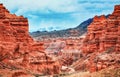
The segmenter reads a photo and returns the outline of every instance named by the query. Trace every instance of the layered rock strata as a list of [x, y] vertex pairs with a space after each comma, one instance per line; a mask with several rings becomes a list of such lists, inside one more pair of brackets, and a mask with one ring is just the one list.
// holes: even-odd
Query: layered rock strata
[[10, 14], [10, 12], [2, 5], [4, 4], [0, 4], [0, 69], [1, 69], [5, 68], [6, 70], [9, 69], [20, 69], [25, 71], [25, 70], [33, 73], [34, 74], [58, 74], [60, 71], [60, 66], [58, 61], [51, 60], [53, 59], [47, 55], [44, 51], [45, 50], [43, 44], [43, 42], [38, 42], [38, 43], [33, 40], [30, 36], [28, 30], [29, 25], [28, 22], [27, 18], [25, 18], [22, 16], [17, 16], [14, 14]]
[[120, 30], [120, 5], [116, 5], [113, 13], [108, 16], [108, 17], [107, 19], [104, 15], [100, 16], [95, 16], [92, 23], [88, 26], [88, 30], [86, 38], [85, 37], [84, 42], [83, 46], [84, 44], [82, 51], [83, 49], [83, 52], [87, 53], [96, 52], [94, 51], [102, 52], [106, 51], [110, 49], [114, 49], [114, 51], [118, 51], [120, 50], [119, 43], [120, 45], [119, 41], [120, 37], [119, 38], [120, 33], [119, 28]]
[[[120, 5], [116, 5], [114, 9], [114, 12], [111, 14], [106, 18], [104, 15], [100, 16], [95, 16], [92, 23], [89, 25], [87, 29], [88, 29], [86, 37], [83, 42], [82, 48], [82, 52], [88, 56], [86, 57], [88, 57], [86, 62], [88, 63], [85, 63], [86, 65], [90, 70], [91, 71], [95, 71], [108, 67], [108, 66], [120, 64], [118, 59], [120, 54], [120, 26]], [[103, 58], [107, 58], [105, 60], [101, 60], [101, 58], [97, 59], [99, 58], [97, 57], [101, 55]], [[111, 60], [110, 56], [113, 57], [113, 60]], [[116, 56], [118, 58], [115, 58], [115, 54]], [[111, 63], [114, 62], [114, 64]]]

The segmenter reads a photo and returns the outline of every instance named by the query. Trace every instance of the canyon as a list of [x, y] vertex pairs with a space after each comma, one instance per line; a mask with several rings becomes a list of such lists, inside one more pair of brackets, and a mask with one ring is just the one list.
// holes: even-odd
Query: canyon
[[[92, 19], [90, 19], [90, 21], [86, 26], [87, 28], [87, 32], [84, 31], [80, 33], [78, 31], [80, 30], [70, 30], [70, 35], [74, 35], [70, 37], [63, 37], [51, 38], [47, 37], [47, 36], [42, 39], [38, 37], [34, 37], [32, 38], [29, 34], [29, 29], [28, 31], [29, 26], [28, 19], [23, 17], [24, 16], [16, 16], [15, 14], [11, 14], [3, 5], [4, 4], [0, 4], [0, 76], [7, 77], [20, 77], [18, 76], [25, 77], [38, 77], [48, 75], [58, 75], [62, 73], [72, 73], [80, 71], [85, 71], [91, 73], [92, 73], [103, 70], [110, 67], [113, 67], [113, 69], [118, 68], [120, 68], [120, 39], [120, 30], [119, 32], [120, 26], [120, 5], [116, 5], [114, 9], [113, 13], [106, 17], [105, 15], [97, 16], [96, 16]], [[93, 77], [91, 76], [86, 76], [89, 77]]]

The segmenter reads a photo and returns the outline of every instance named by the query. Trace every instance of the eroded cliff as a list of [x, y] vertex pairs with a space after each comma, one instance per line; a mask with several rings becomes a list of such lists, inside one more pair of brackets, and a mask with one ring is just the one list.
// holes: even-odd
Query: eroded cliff
[[[0, 74], [4, 75], [5, 75], [8, 77], [13, 77], [15, 75], [13, 74], [19, 73], [19, 75], [24, 75], [31, 74], [29, 75], [38, 74], [45, 74], [43, 75], [52, 74], [58, 74], [60, 71], [60, 66], [58, 61], [55, 61], [44, 52], [45, 48], [44, 50], [43, 42], [35, 42], [30, 36], [28, 30], [29, 25], [28, 22], [27, 18], [25, 18], [22, 16], [17, 16], [14, 14], [10, 14], [10, 12], [2, 5], [4, 4], [0, 4], [0, 69], [1, 73]], [[3, 70], [5, 70], [4, 74], [3, 74]], [[9, 73], [7, 72], [11, 72], [11, 74]], [[14, 71], [9, 71], [12, 70]]]
[[[79, 65], [75, 67], [77, 70], [82, 69], [88, 70], [92, 72], [100, 70], [111, 66], [115, 66], [115, 67], [119, 66], [120, 62], [120, 5], [116, 5], [114, 9], [114, 12], [107, 17], [107, 18], [103, 15], [99, 16], [95, 16], [92, 23], [88, 26], [87, 31], [88, 29], [87, 34], [84, 40], [83, 41], [82, 48], [81, 46], [82, 51], [85, 56], [76, 63], [75, 64], [79, 63], [77, 64]], [[78, 62], [82, 61], [84, 62], [80, 63]]]

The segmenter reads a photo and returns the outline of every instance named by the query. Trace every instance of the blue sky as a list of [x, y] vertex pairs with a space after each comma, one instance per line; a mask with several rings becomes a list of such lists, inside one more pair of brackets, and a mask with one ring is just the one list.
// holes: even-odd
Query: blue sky
[[49, 31], [54, 30], [58, 30], [62, 29], [71, 28], [78, 26], [81, 22], [96, 15], [100, 15], [104, 14], [106, 15], [112, 13], [115, 4], [120, 4], [120, 0], [0, 0], [0, 3], [3, 3], [6, 7], [6, 8], [10, 10], [11, 13], [14, 13], [18, 15], [22, 15], [28, 18], [29, 22], [29, 31], [31, 32], [39, 30], [47, 30]]

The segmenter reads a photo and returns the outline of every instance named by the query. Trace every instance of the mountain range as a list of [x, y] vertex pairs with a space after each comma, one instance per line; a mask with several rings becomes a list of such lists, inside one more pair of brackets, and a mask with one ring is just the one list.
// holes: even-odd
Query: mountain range
[[49, 31], [38, 31], [30, 33], [30, 34], [32, 37], [42, 39], [43, 37], [43, 39], [47, 37], [52, 38], [65, 37], [75, 37], [79, 36], [83, 34], [87, 31], [87, 26], [90, 25], [90, 24], [93, 20], [93, 18], [90, 18], [85, 21], [81, 23], [81, 24], [74, 28], [71, 28], [63, 30], [57, 30], [59, 31], [56, 30], [48, 32]]

